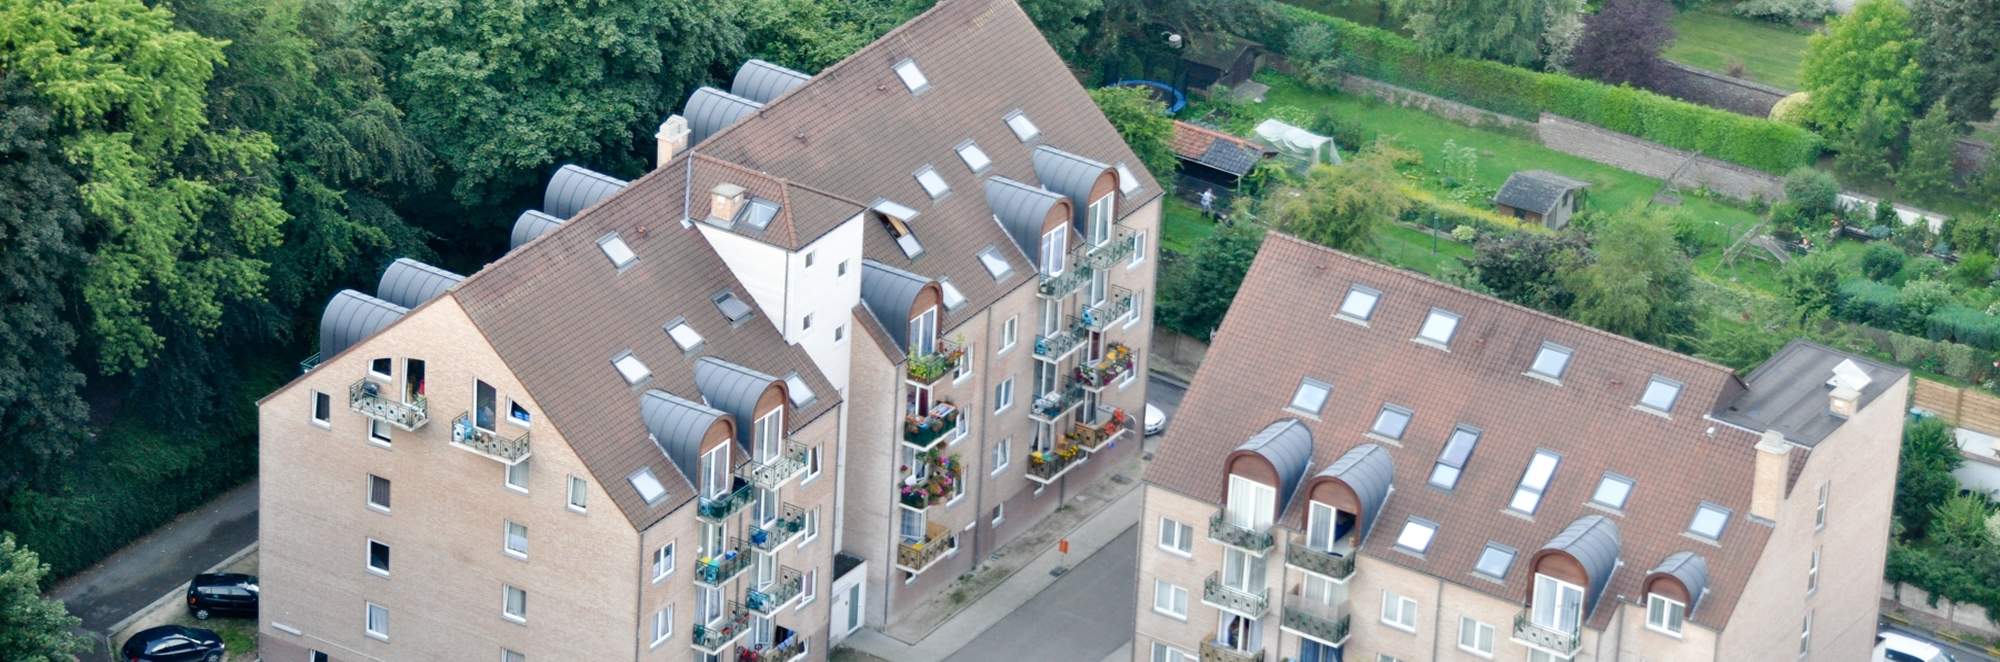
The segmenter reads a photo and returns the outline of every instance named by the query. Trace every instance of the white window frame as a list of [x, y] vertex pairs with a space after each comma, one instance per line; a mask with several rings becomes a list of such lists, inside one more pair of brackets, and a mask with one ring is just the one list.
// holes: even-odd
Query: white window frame
[[653, 555], [653, 573], [652, 582], [656, 584], [676, 573], [676, 541], [670, 541], [664, 545], [656, 549]]
[[388, 422], [375, 419], [368, 419], [368, 442], [383, 448], [393, 448], [393, 428]]
[[[1647, 598], [1647, 611], [1646, 628], [1651, 631], [1679, 639], [1685, 626], [1686, 605], [1678, 601], [1656, 594], [1648, 593]], [[1676, 627], [1673, 621], [1677, 619], [1670, 618], [1673, 609], [1678, 609], [1680, 625]]]
[[1147, 260], [1147, 245], [1148, 233], [1145, 231], [1137, 231], [1134, 236], [1134, 250], [1128, 262], [1127, 267], [1128, 271], [1142, 265]]
[[[367, 636], [383, 641], [389, 641], [389, 608], [372, 602], [366, 602], [366, 609], [364, 615], [364, 631]], [[377, 629], [377, 617], [378, 613], [380, 617], [380, 630]]]
[[803, 534], [796, 547], [802, 549], [819, 538], [821, 521], [819, 507], [815, 507], [803, 513]]
[[1114, 222], [1116, 194], [1108, 193], [1087, 205], [1086, 228], [1090, 233], [1086, 240], [1090, 246], [1101, 246], [1111, 240], [1114, 233], [1112, 229]]
[[995, 505], [991, 518], [991, 525], [997, 527], [1005, 522], [1005, 503], [1003, 502]]
[[801, 482], [801, 486], [811, 483], [818, 478], [823, 475], [823, 445], [813, 445], [809, 450], [807, 470]]
[[[367, 370], [367, 375], [372, 379], [386, 383], [393, 384], [394, 379], [393, 374], [393, 367], [394, 361], [393, 357], [379, 357], [370, 360]], [[391, 366], [389, 373], [378, 372], [374, 368], [377, 361], [386, 361]]]
[[1005, 438], [996, 443], [993, 448], [993, 468], [989, 475], [998, 476], [1005, 472], [1011, 465], [1011, 438]]
[[[1509, 510], [1532, 517], [1538, 510], [1555, 475], [1561, 464], [1562, 456], [1552, 451], [1538, 448], [1533, 455], [1506, 507]], [[1541, 476], [1537, 477], [1537, 467], [1546, 467]]]
[[[379, 546], [389, 553], [393, 552], [392, 547], [386, 543], [370, 538], [367, 542], [365, 562], [365, 567], [371, 573], [383, 577], [388, 577], [392, 574], [389, 568], [379, 568], [374, 565], [374, 548]], [[385, 561], [389, 560], [389, 554], [385, 554]]]
[[[505, 520], [503, 527], [503, 553], [513, 558], [524, 560], [528, 559], [528, 527], [524, 524], [510, 520]], [[519, 527], [522, 532], [520, 536], [521, 549], [514, 549], [514, 527]]]
[[1189, 595], [1188, 589], [1161, 579], [1155, 579], [1155, 594], [1153, 602], [1153, 612], [1182, 621], [1187, 621], [1187, 606]]
[[996, 407], [994, 412], [996, 416], [1004, 413], [1011, 409], [1014, 403], [1015, 378], [1011, 376], [997, 385], [995, 395]]
[[[309, 416], [312, 424], [321, 428], [331, 430], [332, 401], [331, 394], [314, 390], [309, 392]], [[321, 416], [320, 403], [325, 401], [325, 417]]]
[[[530, 492], [530, 482], [532, 474], [531, 459], [524, 459], [507, 467], [503, 472], [503, 484], [507, 489], [524, 495]], [[519, 485], [514, 482], [515, 474], [517, 470], [523, 474]]]
[[1822, 483], [1819, 490], [1819, 495], [1815, 517], [1815, 532], [1822, 530], [1826, 527], [1827, 521], [1828, 504], [1830, 497], [1830, 488], [1831, 480]]
[[[379, 512], [386, 514], [391, 512], [391, 506], [393, 502], [393, 480], [373, 474], [367, 474], [368, 479], [365, 483], [365, 502], [368, 507]], [[374, 499], [375, 495], [374, 485], [377, 479], [388, 485], [384, 492], [387, 492], [389, 503], [377, 504]]]
[[1059, 276], [1066, 271], [1067, 241], [1069, 227], [1065, 224], [1041, 236], [1038, 243], [1040, 273], [1049, 277]]
[[800, 601], [794, 608], [795, 612], [801, 611], [808, 605], [814, 602], [817, 596], [817, 567], [804, 573], [801, 586]]
[[[526, 608], [527, 594], [525, 589], [508, 584], [503, 584], [503, 596], [502, 615], [504, 619], [517, 623], [526, 623]], [[513, 611], [512, 600], [517, 593], [520, 597], [520, 610], [518, 614]]]
[[1156, 641], [1152, 645], [1150, 662], [1194, 662], [1199, 659], [1196, 656]]
[[1160, 517], [1161, 524], [1158, 542], [1159, 548], [1172, 554], [1186, 558], [1191, 558], [1192, 540], [1192, 527], [1166, 517]]
[[1001, 345], [995, 355], [1005, 355], [1018, 344], [1019, 330], [1019, 316], [1015, 315], [1006, 320], [1001, 327]]
[[1814, 595], [1817, 591], [1821, 565], [1823, 547], [1815, 547], [1811, 554], [1808, 575], [1808, 596]]
[[656, 648], [671, 639], [673, 634], [672, 620], [674, 606], [670, 604], [654, 614], [653, 619], [654, 638], [648, 648]]
[[1814, 611], [1810, 609], [1804, 618], [1804, 623], [1800, 637], [1800, 651], [1799, 656], [1803, 658], [1809, 655], [1811, 650], [1811, 640], [1814, 615]]
[[[1488, 659], [1493, 659], [1494, 641], [1497, 632], [1495, 627], [1467, 616], [1461, 615], [1460, 620], [1458, 646], [1460, 650]], [[1468, 646], [1468, 637], [1472, 642]]]
[[588, 482], [580, 476], [570, 475], [567, 482], [566, 505], [569, 510], [578, 514], [587, 514]]
[[1383, 590], [1381, 622], [1390, 627], [1407, 632], [1415, 633], [1418, 604], [1416, 600], [1389, 590]]

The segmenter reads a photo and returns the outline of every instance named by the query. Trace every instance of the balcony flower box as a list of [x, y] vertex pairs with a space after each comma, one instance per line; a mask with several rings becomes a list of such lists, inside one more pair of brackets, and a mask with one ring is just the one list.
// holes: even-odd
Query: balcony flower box
[[953, 454], [948, 456], [941, 452], [920, 454], [919, 461], [928, 464], [928, 475], [921, 479], [911, 474], [909, 467], [903, 467], [904, 479], [900, 489], [899, 501], [905, 506], [919, 511], [939, 504], [951, 497], [958, 482], [962, 477], [963, 466], [961, 456]]

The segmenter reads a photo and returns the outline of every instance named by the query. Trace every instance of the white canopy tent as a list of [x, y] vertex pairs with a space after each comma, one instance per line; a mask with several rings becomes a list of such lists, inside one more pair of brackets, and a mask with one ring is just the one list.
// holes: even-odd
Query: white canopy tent
[[1340, 165], [1343, 161], [1332, 138], [1319, 135], [1276, 119], [1267, 119], [1255, 128], [1256, 139], [1259, 143], [1277, 150], [1281, 158], [1285, 159], [1292, 165], [1294, 170], [1302, 173], [1315, 164], [1322, 163]]

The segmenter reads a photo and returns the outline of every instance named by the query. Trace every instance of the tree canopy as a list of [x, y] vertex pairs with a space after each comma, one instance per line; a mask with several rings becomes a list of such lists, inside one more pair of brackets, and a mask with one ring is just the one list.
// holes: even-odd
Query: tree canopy
[[1909, 13], [1899, 0], [1862, 0], [1849, 15], [1829, 18], [1825, 32], [1808, 37], [1808, 50], [1801, 66], [1803, 83], [1810, 93], [1809, 117], [1818, 125], [1840, 133], [1861, 117], [1865, 106], [1872, 101], [1891, 130], [1900, 130], [1920, 106], [1919, 87], [1923, 72], [1917, 60], [1920, 43], [1909, 26]]
[[1138, 157], [1142, 165], [1161, 181], [1170, 181], [1177, 164], [1177, 158], [1170, 144], [1174, 130], [1174, 120], [1165, 113], [1165, 104], [1153, 99], [1145, 89], [1108, 87], [1089, 90], [1090, 95], [1100, 110]]
[[1919, 50], [1919, 61], [1925, 74], [1922, 90], [1925, 102], [1944, 101], [1953, 120], [1960, 123], [1992, 120], [1995, 114], [1994, 102], [2000, 99], [2000, 0], [1911, 0], [1911, 28], [1925, 40]]
[[18, 544], [12, 533], [0, 534], [0, 649], [8, 650], [8, 659], [23, 662], [72, 662], [77, 654], [87, 650], [87, 640], [69, 631], [80, 624], [81, 620], [69, 614], [62, 602], [42, 597], [40, 583], [49, 570], [34, 552]]
[[1642, 88], [1657, 85], [1665, 64], [1660, 54], [1676, 34], [1668, 21], [1674, 14], [1673, 6], [1665, 0], [1607, 0], [1600, 11], [1586, 20], [1582, 39], [1573, 53], [1572, 69], [1575, 73], [1614, 85], [1629, 83]]
[[79, 244], [83, 221], [75, 208], [75, 184], [61, 166], [61, 158], [47, 136], [50, 118], [34, 101], [24, 80], [0, 72], [0, 431], [0, 456], [10, 459], [0, 471], [0, 482], [13, 483], [34, 475], [38, 467], [69, 454], [82, 434], [87, 410], [77, 393], [85, 378], [68, 360], [78, 336], [64, 314], [64, 291], [74, 286], [73, 279], [85, 256]]
[[1681, 339], [1694, 330], [1698, 310], [1690, 300], [1693, 289], [1694, 272], [1685, 255], [1678, 249], [1670, 227], [1670, 212], [1653, 206], [1620, 210], [1601, 221], [1595, 229], [1595, 262], [1569, 272], [1565, 279], [1576, 296], [1570, 317], [1580, 322], [1656, 345], [1675, 347], [1682, 345]]

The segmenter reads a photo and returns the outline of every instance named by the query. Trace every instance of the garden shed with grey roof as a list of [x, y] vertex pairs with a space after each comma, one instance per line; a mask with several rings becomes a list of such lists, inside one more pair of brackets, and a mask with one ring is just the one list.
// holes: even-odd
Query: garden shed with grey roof
[[1589, 183], [1569, 178], [1549, 171], [1536, 169], [1512, 173], [1495, 195], [1494, 201], [1501, 216], [1510, 215], [1525, 222], [1539, 223], [1554, 230], [1565, 227], [1579, 207], [1581, 192], [1589, 187]]

